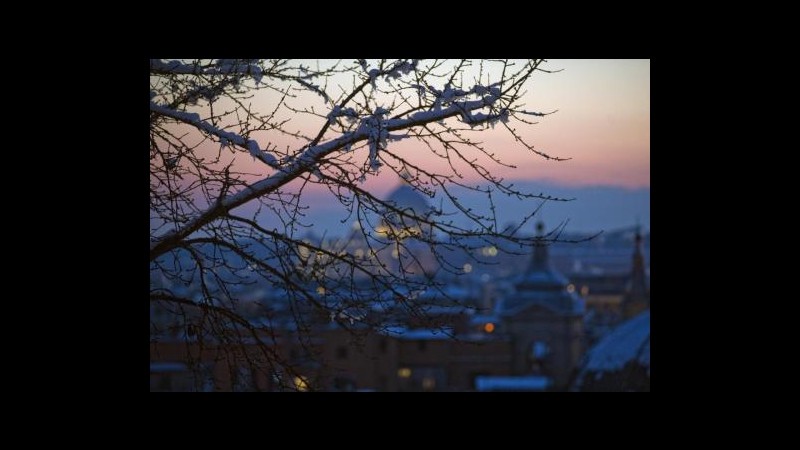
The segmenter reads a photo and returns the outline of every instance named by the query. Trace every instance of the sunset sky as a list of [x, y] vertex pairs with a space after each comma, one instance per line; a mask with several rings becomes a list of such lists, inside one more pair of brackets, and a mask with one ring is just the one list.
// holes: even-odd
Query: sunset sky
[[545, 117], [527, 132], [536, 146], [561, 157], [572, 157], [571, 161], [556, 163], [534, 161], [528, 164], [520, 178], [548, 180], [571, 186], [602, 185], [629, 187], [650, 187], [650, 60], [550, 60], [546, 68], [564, 70], [554, 74], [536, 74], [528, 96], [530, 105], [543, 111], [558, 110], [556, 114]]
[[[503, 161], [518, 166], [517, 170], [494, 166], [486, 166], [494, 174], [510, 179], [546, 181], [569, 187], [601, 185], [631, 188], [650, 187], [650, 60], [549, 60], [540, 67], [557, 73], [536, 72], [527, 83], [527, 93], [523, 98], [526, 109], [541, 112], [558, 112], [539, 119], [536, 125], [519, 124], [517, 128], [523, 138], [549, 155], [572, 159], [564, 162], [547, 161], [522, 150], [506, 130], [499, 127], [483, 131], [476, 137], [486, 143], [486, 147], [500, 155]], [[322, 118], [291, 114], [288, 129], [314, 135], [324, 122]], [[329, 108], [318, 95], [307, 92], [289, 102], [295, 108], [314, 107], [321, 112]], [[412, 139], [391, 144], [393, 151], [428, 158], [424, 145]], [[278, 98], [267, 94], [254, 100], [262, 103], [260, 110], [269, 110]], [[285, 137], [265, 136], [266, 140], [281, 147], [297, 145]], [[378, 187], [387, 185], [385, 178], [394, 174], [382, 174], [372, 180]], [[343, 77], [331, 83], [349, 87], [352, 81]], [[447, 165], [432, 158], [424, 160], [428, 164], [441, 164], [441, 170]], [[328, 86], [329, 92], [337, 92], [334, 87]], [[317, 61], [306, 61], [310, 66]]]
[[[498, 129], [482, 131], [479, 138], [505, 162], [517, 165], [517, 170], [498, 166], [487, 166], [495, 175], [536, 187], [542, 186], [551, 195], [577, 196], [576, 201], [565, 204], [549, 203], [542, 213], [545, 220], [559, 222], [569, 218], [573, 230], [597, 230], [633, 225], [636, 220], [649, 229], [650, 144], [650, 60], [549, 60], [541, 67], [558, 73], [536, 73], [527, 84], [528, 91], [524, 98], [526, 109], [544, 112], [559, 111], [538, 120], [539, 124], [518, 126], [521, 136], [549, 155], [572, 159], [561, 162], [546, 161], [521, 149], [506, 130]], [[311, 218], [328, 227], [335, 227], [336, 206], [328, 194], [310, 189], [306, 198]], [[386, 195], [400, 183], [396, 175], [387, 170], [377, 176], [369, 177], [364, 186], [379, 195]], [[405, 154], [425, 154], [421, 144], [412, 140], [405, 140], [391, 145]], [[510, 221], [516, 220], [516, 211], [530, 205], [515, 205], [508, 201], [499, 213]], [[434, 159], [426, 159], [427, 164], [441, 164]], [[317, 124], [309, 125], [313, 129], [319, 129]], [[448, 170], [443, 164], [437, 169]]]
[[[558, 73], [536, 72], [526, 84], [527, 92], [523, 98], [527, 110], [556, 113], [539, 118], [536, 125], [515, 125], [522, 138], [547, 154], [571, 160], [561, 162], [549, 161], [532, 154], [513, 142], [513, 137], [501, 127], [482, 131], [475, 136], [506, 163], [518, 166], [514, 169], [487, 163], [486, 167], [493, 175], [529, 186], [546, 186], [550, 195], [575, 195], [582, 197], [559, 213], [544, 211], [555, 219], [583, 217], [575, 222], [582, 229], [605, 228], [633, 223], [636, 218], [649, 227], [650, 146], [650, 60], [555, 60], [547, 60], [541, 67]], [[337, 226], [332, 217], [339, 215], [341, 208], [322, 186], [310, 186], [304, 193], [304, 203], [310, 207], [310, 218], [328, 227]], [[442, 173], [452, 172], [445, 162], [431, 156], [423, 144], [411, 138], [390, 144], [390, 149]], [[324, 118], [286, 112], [286, 130], [314, 136], [324, 122]], [[370, 174], [363, 186], [379, 196], [385, 196], [402, 182], [391, 170], [382, 170], [377, 174]], [[305, 91], [290, 101], [291, 106], [299, 109], [312, 107], [324, 116], [331, 107], [315, 94]], [[267, 144], [298, 149], [302, 143], [280, 134], [257, 134], [252, 135], [264, 149]], [[245, 153], [234, 156], [244, 170], [254, 174], [253, 180], [270, 174], [269, 170]], [[261, 91], [252, 100], [259, 111], [266, 112], [273, 108], [277, 100], [274, 94]], [[602, 188], [607, 193], [609, 188], [615, 189], [613, 197], [585, 196], [579, 190]], [[328, 90], [334, 97], [337, 83], [349, 89], [353, 81], [343, 78], [329, 84]], [[636, 205], [622, 199], [626, 193], [636, 194]], [[513, 213], [518, 207], [507, 206], [509, 220], [515, 220]], [[466, 173], [468, 181], [479, 181], [476, 174]], [[601, 204], [606, 206], [594, 212], [592, 208]], [[558, 192], [560, 187], [571, 194]], [[589, 197], [593, 198], [591, 205], [586, 202]], [[306, 61], [309, 66], [317, 61]]]

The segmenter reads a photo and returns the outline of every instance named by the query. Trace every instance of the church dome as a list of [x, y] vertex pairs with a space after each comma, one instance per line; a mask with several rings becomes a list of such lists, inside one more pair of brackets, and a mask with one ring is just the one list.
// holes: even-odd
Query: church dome
[[[384, 202], [394, 208], [387, 207], [381, 212], [382, 217], [376, 229], [378, 234], [391, 240], [403, 241], [402, 247], [398, 245], [394, 246], [391, 255], [390, 265], [397, 268], [401, 268], [405, 273], [430, 274], [434, 272], [438, 266], [436, 259], [425, 242], [429, 242], [433, 234], [432, 225], [428, 223], [429, 217], [434, 211], [424, 196], [408, 183], [408, 173], [401, 174], [403, 180], [399, 186], [390, 193]], [[406, 258], [406, 253], [414, 255], [411, 259]]]
[[[556, 270], [551, 264], [548, 257], [547, 244], [543, 243], [534, 247], [532, 258], [526, 271], [514, 280], [516, 292], [503, 300], [499, 306], [500, 312], [507, 315], [512, 315], [534, 304], [547, 308], [556, 313], [570, 315], [579, 315], [584, 313], [584, 302], [574, 290], [569, 288], [569, 283], [566, 277]], [[544, 224], [540, 221], [537, 225], [537, 235], [543, 238]]]
[[405, 181], [396, 188], [385, 201], [404, 213], [402, 214], [388, 208], [378, 229], [379, 233], [390, 233], [402, 239], [411, 236], [431, 235], [431, 226], [424, 221], [433, 210], [424, 196]]
[[415, 215], [423, 217], [429, 213], [431, 209], [425, 197], [408, 184], [402, 184], [389, 195], [386, 202], [391, 202], [395, 207], [401, 210], [411, 209]]

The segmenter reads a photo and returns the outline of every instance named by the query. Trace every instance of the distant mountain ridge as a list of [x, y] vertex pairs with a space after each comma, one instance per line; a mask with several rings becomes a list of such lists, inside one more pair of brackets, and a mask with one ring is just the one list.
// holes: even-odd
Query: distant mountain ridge
[[[572, 233], [586, 233], [604, 230], [608, 231], [635, 226], [638, 220], [644, 231], [650, 230], [650, 188], [631, 189], [622, 187], [610, 186], [566, 187], [551, 183], [531, 181], [514, 181], [514, 187], [520, 190], [564, 198], [576, 198], [569, 202], [547, 202], [541, 210], [540, 219], [544, 220], [548, 228], [554, 227], [563, 221], [570, 220], [565, 231]], [[343, 207], [329, 193], [309, 193], [303, 197], [303, 204], [310, 206], [302, 223], [313, 225], [314, 233], [321, 234], [328, 229], [328, 235], [335, 236], [341, 234], [342, 229], [349, 229], [350, 223], [342, 223], [348, 216]], [[540, 200], [529, 200], [525, 202], [498, 195], [494, 195], [499, 223], [503, 225], [511, 222], [518, 223], [526, 212], [534, 210], [539, 204]], [[453, 192], [467, 205], [482, 211], [490, 211], [484, 199], [464, 189], [454, 189]], [[438, 208], [442, 196], [437, 194], [430, 202]], [[453, 206], [449, 208], [445, 202], [445, 209], [454, 210]]]

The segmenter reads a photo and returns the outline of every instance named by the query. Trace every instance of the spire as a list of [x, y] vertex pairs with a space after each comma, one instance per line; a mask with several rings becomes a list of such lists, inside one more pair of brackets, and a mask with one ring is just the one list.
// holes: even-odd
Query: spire
[[644, 260], [642, 249], [642, 238], [639, 225], [637, 229], [635, 237], [635, 246], [633, 254], [633, 261], [631, 279], [624, 301], [625, 305], [624, 310], [625, 317], [630, 317], [636, 314], [643, 309], [650, 306], [649, 297], [647, 290]]
[[577, 315], [583, 314], [583, 303], [569, 286], [569, 280], [551, 265], [549, 258], [549, 244], [547, 240], [551, 234], [545, 234], [544, 223], [540, 220], [536, 225], [536, 235], [532, 255], [527, 270], [515, 279], [516, 293], [505, 299], [501, 308], [504, 314], [513, 312], [534, 304], [548, 309], [556, 314]]
[[646, 295], [646, 281], [644, 261], [642, 250], [642, 238], [639, 225], [637, 229], [635, 237], [635, 247], [633, 255], [633, 262], [630, 294], [635, 297], [638, 296], [642, 297]]
[[542, 241], [544, 237], [544, 223], [540, 220], [536, 225], [536, 235], [539, 240], [534, 245], [533, 257], [528, 270], [543, 270], [547, 269], [549, 265], [548, 256], [548, 249], [546, 243]]

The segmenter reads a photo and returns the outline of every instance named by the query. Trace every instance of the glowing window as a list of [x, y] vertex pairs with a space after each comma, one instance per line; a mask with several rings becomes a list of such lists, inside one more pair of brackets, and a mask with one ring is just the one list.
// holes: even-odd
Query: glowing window
[[295, 376], [297, 377], [294, 377], [294, 385], [296, 390], [301, 391], [308, 391], [308, 384], [306, 380], [299, 376]]
[[410, 368], [402, 368], [398, 369], [398, 376], [401, 378], [408, 378], [411, 376], [412, 372]]
[[491, 333], [495, 330], [495, 326], [494, 324], [490, 322], [491, 323], [486, 323], [483, 328], [486, 333]]

